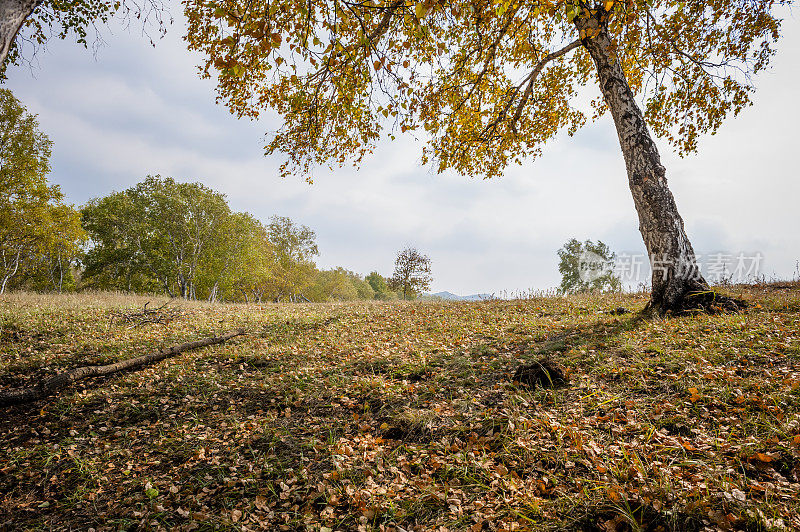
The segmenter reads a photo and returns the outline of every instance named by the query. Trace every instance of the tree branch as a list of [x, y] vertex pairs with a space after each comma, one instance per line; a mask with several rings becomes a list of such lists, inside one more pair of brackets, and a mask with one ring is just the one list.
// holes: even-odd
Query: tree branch
[[533, 91], [533, 87], [536, 80], [544, 68], [548, 63], [565, 55], [575, 49], [581, 46], [582, 42], [579, 38], [563, 48], [555, 52], [550, 53], [539, 62], [523, 83], [527, 82], [527, 86], [512, 118], [510, 126], [511, 130], [516, 134], [516, 124], [521, 116], [523, 108], [529, 99]]
[[0, 407], [32, 402], [44, 398], [65, 388], [73, 382], [91, 377], [108, 375], [127, 370], [135, 370], [147, 365], [169, 358], [185, 351], [222, 343], [234, 337], [246, 334], [242, 328], [217, 337], [211, 337], [185, 343], [138, 357], [103, 366], [85, 366], [58, 374], [44, 381], [35, 387], [4, 390], [0, 391]]

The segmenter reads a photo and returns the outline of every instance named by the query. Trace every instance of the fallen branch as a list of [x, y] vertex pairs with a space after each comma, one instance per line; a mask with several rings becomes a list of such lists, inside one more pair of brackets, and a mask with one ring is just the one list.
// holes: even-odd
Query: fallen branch
[[179, 309], [167, 308], [169, 302], [165, 303], [160, 307], [156, 309], [148, 309], [149, 301], [147, 301], [141, 311], [125, 313], [123, 312], [116, 312], [112, 314], [112, 320], [117, 319], [130, 324], [129, 329], [141, 326], [147, 324], [167, 324], [181, 316], [184, 313]]
[[232, 338], [245, 334], [244, 330], [240, 329], [217, 337], [210, 337], [185, 343], [167, 348], [150, 354], [102, 366], [86, 366], [70, 370], [56, 375], [46, 380], [34, 387], [0, 391], [0, 407], [8, 406], [36, 401], [63, 389], [74, 382], [92, 377], [109, 375], [126, 370], [134, 370], [165, 359], [186, 351], [222, 343]]

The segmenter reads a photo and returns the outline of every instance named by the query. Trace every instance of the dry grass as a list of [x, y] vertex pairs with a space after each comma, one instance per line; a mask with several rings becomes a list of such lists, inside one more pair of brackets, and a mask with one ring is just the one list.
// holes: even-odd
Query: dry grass
[[[123, 359], [160, 347], [238, 327], [246, 327], [251, 335], [228, 344], [181, 355], [143, 371], [78, 385], [59, 396], [0, 414], [0, 529], [68, 529], [385, 530], [604, 530], [799, 529], [800, 482], [800, 284], [784, 283], [731, 289], [754, 303], [745, 313], [645, 321], [606, 312], [621, 307], [636, 311], [647, 302], [644, 295], [588, 296], [474, 303], [251, 305], [181, 304], [183, 312], [174, 322], [130, 329], [112, 318], [121, 310], [163, 304], [164, 298], [100, 294], [53, 296], [15, 293], [0, 299], [0, 386], [27, 385], [64, 368]], [[570, 382], [558, 388], [527, 387], [511, 380], [517, 366], [546, 358], [559, 364]]]
[[162, 295], [134, 295], [122, 292], [100, 291], [86, 291], [77, 293], [53, 294], [19, 291], [21, 292], [10, 292], [0, 296], [0, 308], [33, 309], [56, 308], [78, 309], [85, 308], [124, 308], [141, 307], [150, 302], [150, 306], [158, 306], [174, 301], [181, 305], [204, 305], [204, 302], [190, 302], [172, 299]]

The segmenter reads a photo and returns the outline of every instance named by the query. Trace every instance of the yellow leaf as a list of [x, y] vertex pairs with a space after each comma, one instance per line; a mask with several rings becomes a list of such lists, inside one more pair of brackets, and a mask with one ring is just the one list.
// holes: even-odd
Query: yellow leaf
[[576, 6], [572, 5], [570, 5], [567, 9], [566, 13], [568, 21], [571, 22], [580, 14], [580, 8]]
[[419, 2], [415, 7], [415, 14], [418, 19], [421, 20], [426, 16], [429, 10], [427, 6], [426, 6], [424, 2]]
[[691, 394], [690, 401], [693, 403], [697, 402], [698, 400], [702, 398], [697, 389], [698, 388], [689, 388], [689, 390], [688, 390]]

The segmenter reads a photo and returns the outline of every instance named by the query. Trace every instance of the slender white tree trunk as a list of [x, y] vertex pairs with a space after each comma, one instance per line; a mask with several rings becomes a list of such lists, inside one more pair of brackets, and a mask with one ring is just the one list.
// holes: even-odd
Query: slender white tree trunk
[[3, 279], [2, 285], [0, 285], [0, 295], [4, 294], [5, 289], [9, 280], [17, 273], [19, 265], [21, 253], [21, 250], [18, 249], [13, 262], [14, 266], [13, 268], [9, 273], [5, 258], [5, 253], [3, 253], [3, 262], [6, 270], [6, 274]]
[[58, 293], [60, 294], [62, 293], [63, 283], [63, 265], [60, 254], [59, 256], [59, 274], [58, 289]]
[[707, 293], [710, 289], [700, 273], [692, 246], [684, 229], [684, 224], [667, 183], [666, 172], [644, 118], [626, 78], [625, 73], [614, 52], [615, 48], [602, 20], [598, 17], [576, 18], [575, 23], [579, 30], [590, 30], [590, 34], [600, 30], [596, 36], [584, 39], [583, 44], [596, 65], [601, 91], [613, 118], [626, 165], [629, 184], [639, 220], [639, 227], [653, 268], [651, 299], [647, 308], [658, 314], [681, 311], [701, 302], [697, 294]]
[[4, 63], [15, 40], [18, 32], [24, 22], [33, 12], [39, 3], [39, 0], [0, 0], [0, 66]]

